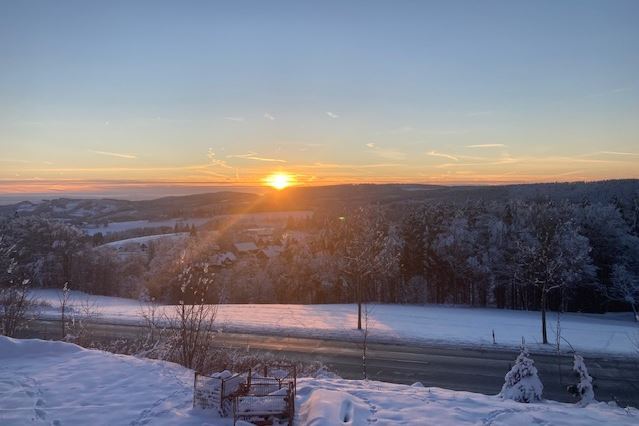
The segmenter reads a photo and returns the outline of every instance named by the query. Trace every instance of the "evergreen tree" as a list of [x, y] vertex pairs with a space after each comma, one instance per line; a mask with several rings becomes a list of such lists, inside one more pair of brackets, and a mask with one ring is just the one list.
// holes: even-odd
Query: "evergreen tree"
[[499, 395], [501, 398], [513, 400], [519, 402], [528, 403], [540, 401], [542, 397], [543, 386], [538, 376], [536, 367], [525, 346], [522, 346], [521, 352], [517, 358], [514, 365], [505, 377], [505, 382]]
[[570, 386], [569, 389], [574, 395], [580, 398], [578, 404], [581, 406], [585, 406], [592, 402], [596, 402], [592, 383], [593, 379], [589, 374], [586, 366], [583, 357], [575, 353], [574, 355], [573, 371], [577, 374], [579, 381], [576, 385]]

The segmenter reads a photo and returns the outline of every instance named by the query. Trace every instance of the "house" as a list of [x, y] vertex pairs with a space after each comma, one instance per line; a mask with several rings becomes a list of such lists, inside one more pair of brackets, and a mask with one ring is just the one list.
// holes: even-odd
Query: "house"
[[257, 244], [264, 244], [273, 242], [274, 233], [274, 229], [270, 227], [262, 227], [260, 228], [249, 228], [244, 230], [244, 235], [252, 240]]
[[211, 265], [221, 267], [229, 266], [237, 260], [237, 256], [232, 252], [228, 251], [229, 252], [218, 253], [211, 257], [210, 262]]
[[254, 242], [237, 242], [239, 243], [234, 243], [235, 252], [239, 255], [256, 253], [259, 249], [258, 248]]
[[270, 245], [260, 250], [258, 254], [259, 257], [265, 259], [270, 259], [274, 258], [278, 256], [282, 253], [284, 249], [282, 246], [278, 245]]

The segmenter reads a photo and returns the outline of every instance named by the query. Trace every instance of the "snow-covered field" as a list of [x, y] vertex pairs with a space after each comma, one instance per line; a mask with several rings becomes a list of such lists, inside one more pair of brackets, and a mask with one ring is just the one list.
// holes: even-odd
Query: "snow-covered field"
[[106, 235], [110, 233], [119, 232], [135, 229], [146, 228], [174, 227], [176, 223], [180, 224], [181, 226], [186, 225], [190, 226], [191, 225], [200, 226], [210, 221], [212, 218], [198, 218], [184, 219], [179, 218], [175, 219], [171, 219], [158, 221], [140, 220], [116, 222], [109, 222], [107, 226], [88, 226], [83, 229], [89, 235], [93, 235], [99, 232]]
[[[232, 425], [232, 419], [221, 418], [212, 410], [192, 409], [193, 371], [174, 364], [84, 349], [72, 344], [37, 340], [16, 340], [0, 336], [0, 424], [7, 426], [31, 424], [64, 425], [88, 424], [93, 425]], [[581, 409], [575, 405], [548, 401], [532, 404], [522, 404], [492, 396], [434, 388], [400, 385], [369, 381], [352, 381], [333, 378], [305, 378], [299, 380], [296, 404], [297, 424], [315, 426], [352, 425], [471, 425], [526, 425], [530, 424], [563, 425], [635, 425], [639, 423], [639, 410], [632, 408], [624, 409], [604, 403], [595, 403]]]
[[147, 244], [153, 241], [168, 239], [171, 240], [181, 240], [186, 238], [190, 234], [186, 233], [173, 233], [169, 234], [162, 234], [150, 235], [126, 239], [120, 240], [115, 241], [104, 244], [100, 247], [109, 247], [117, 249], [128, 245], [135, 244]]
[[[512, 311], [495, 309], [404, 305], [369, 305], [369, 340], [376, 342], [454, 345], [492, 347], [519, 347], [522, 336], [531, 350], [554, 350], [554, 345], [540, 345], [540, 316], [539, 312]], [[354, 340], [361, 340], [361, 333], [356, 330], [357, 310], [355, 305], [229, 305], [219, 305], [217, 320], [220, 328], [229, 331], [263, 333], [293, 336]], [[581, 314], [572, 313], [561, 315], [562, 336], [577, 350], [586, 354], [637, 355], [635, 344], [639, 338], [639, 328], [630, 314]], [[100, 311], [102, 321], [117, 323], [136, 323], [140, 321], [141, 305], [136, 300], [99, 296], [90, 296]], [[56, 319], [59, 302], [57, 290], [36, 290], [34, 295], [50, 304], [51, 308], [44, 310], [43, 317]], [[556, 314], [549, 313], [548, 329], [550, 341], [554, 340]], [[73, 293], [73, 303], [79, 304], [88, 296], [81, 293]], [[164, 306], [159, 309], [168, 315], [174, 314], [174, 307]], [[496, 344], [491, 340], [494, 329]]]

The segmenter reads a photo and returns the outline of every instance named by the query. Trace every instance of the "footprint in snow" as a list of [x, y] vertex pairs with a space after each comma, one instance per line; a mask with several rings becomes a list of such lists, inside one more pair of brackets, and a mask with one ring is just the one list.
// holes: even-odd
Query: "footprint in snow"
[[46, 411], [38, 408], [34, 408], [34, 411], [38, 419], [43, 420], [47, 419], [46, 418]]

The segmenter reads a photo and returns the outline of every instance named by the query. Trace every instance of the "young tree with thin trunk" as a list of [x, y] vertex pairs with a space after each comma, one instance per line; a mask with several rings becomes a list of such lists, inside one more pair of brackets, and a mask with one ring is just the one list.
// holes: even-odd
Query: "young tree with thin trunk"
[[565, 290], [579, 283], [589, 282], [593, 280], [595, 271], [589, 256], [590, 247], [587, 239], [578, 233], [578, 229], [572, 219], [570, 210], [562, 206], [556, 206], [551, 203], [536, 203], [530, 210], [530, 221], [528, 225], [530, 229], [521, 230], [525, 237], [518, 240], [523, 272], [519, 278], [533, 285], [539, 296], [539, 306], [541, 313], [542, 342], [548, 344], [546, 313], [548, 308], [548, 298], [551, 292]]
[[211, 346], [214, 330], [214, 324], [217, 312], [217, 304], [212, 303], [211, 296], [209, 291], [213, 284], [214, 274], [206, 263], [200, 264], [191, 264], [187, 262], [185, 253], [179, 260], [181, 270], [178, 276], [178, 282], [180, 294], [180, 299], [175, 308], [174, 315], [170, 320], [170, 328], [173, 334], [171, 341], [174, 354], [178, 362], [188, 368], [198, 369], [203, 366]]
[[354, 294], [358, 309], [357, 322], [357, 329], [362, 330], [362, 305], [368, 298], [372, 283], [376, 280], [375, 275], [386, 269], [384, 251], [384, 245], [388, 231], [388, 225], [380, 209], [378, 207], [367, 209], [361, 208], [348, 215], [340, 217], [337, 226], [338, 252], [341, 259], [340, 266], [341, 278], [346, 285]]
[[66, 334], [66, 312], [68, 304], [70, 297], [70, 290], [67, 283], [65, 283], [63, 288], [61, 292], [59, 293], [58, 297], [60, 306], [61, 318], [61, 339], [65, 340]]
[[0, 235], [0, 334], [12, 337], [16, 336], [17, 332], [26, 325], [29, 320], [29, 313], [33, 310], [35, 303], [30, 294], [30, 289], [31, 279], [18, 276], [17, 263], [13, 255], [15, 250], [15, 245], [8, 242], [6, 235]]

